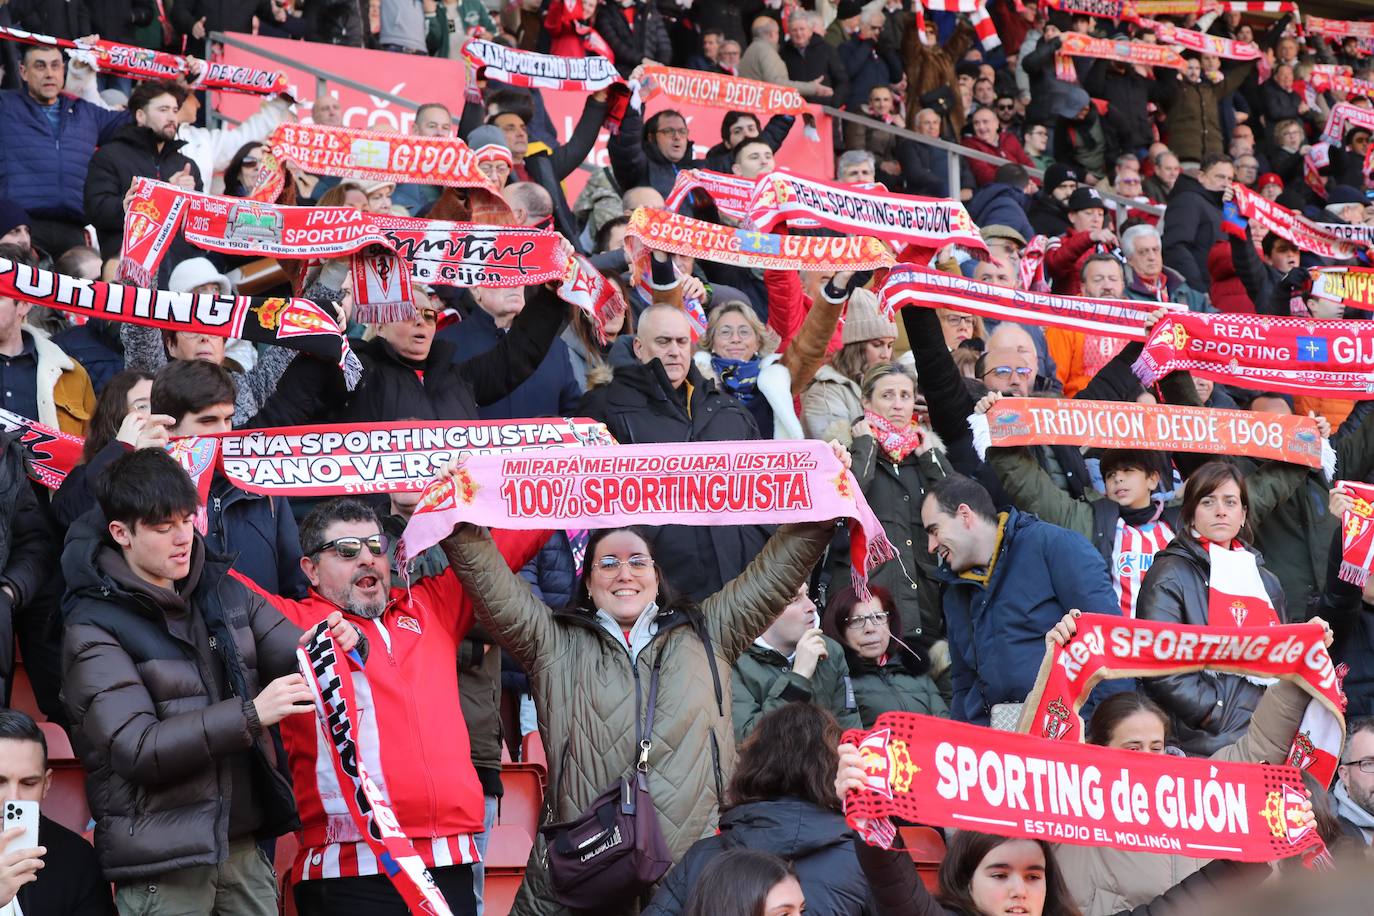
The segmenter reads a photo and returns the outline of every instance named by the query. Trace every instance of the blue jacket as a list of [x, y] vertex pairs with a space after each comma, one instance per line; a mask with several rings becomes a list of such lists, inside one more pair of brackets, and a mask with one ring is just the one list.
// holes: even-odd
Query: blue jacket
[[72, 327], [53, 338], [54, 342], [85, 368], [90, 378], [94, 390], [97, 396], [113, 376], [125, 368], [124, 349], [116, 322], [93, 319], [84, 324]]
[[968, 212], [979, 227], [1002, 225], [1016, 229], [1028, 241], [1035, 233], [1026, 212], [1027, 197], [1023, 192], [1007, 184], [991, 183], [977, 190], [969, 203]]
[[[506, 397], [480, 408], [478, 414], [481, 419], [490, 420], [535, 417], [573, 416], [583, 395], [572, 369], [566, 342], [556, 338], [534, 373]], [[469, 316], [460, 323], [446, 327], [438, 332], [437, 337], [454, 345], [453, 362], [459, 363], [494, 349], [504, 332], [498, 330], [491, 316], [479, 308], [474, 308]]]
[[[943, 605], [951, 657], [952, 719], [988, 726], [991, 708], [998, 703], [1022, 703], [1033, 686], [1045, 652], [1045, 634], [1073, 607], [1087, 612], [1120, 615], [1119, 607], [1102, 557], [1085, 537], [1011, 508], [988, 586], [959, 577], [941, 563], [938, 573], [945, 585]], [[1085, 721], [1099, 697], [1135, 686], [1132, 681], [1122, 680], [1099, 685], [1081, 712]]]
[[5, 125], [4, 143], [0, 143], [0, 197], [16, 203], [34, 217], [86, 224], [83, 194], [89, 163], [97, 147], [111, 138], [131, 117], [125, 112], [107, 111], [82, 100], [63, 95], [55, 103], [59, 108], [59, 129], [55, 136], [45, 111], [24, 91], [0, 91], [0, 122]]
[[205, 541], [211, 552], [232, 557], [232, 569], [250, 579], [267, 593], [300, 600], [307, 595], [309, 584], [299, 564], [302, 553], [297, 524], [286, 498], [250, 493], [233, 485], [217, 474], [212, 481], [207, 507], [208, 520]]

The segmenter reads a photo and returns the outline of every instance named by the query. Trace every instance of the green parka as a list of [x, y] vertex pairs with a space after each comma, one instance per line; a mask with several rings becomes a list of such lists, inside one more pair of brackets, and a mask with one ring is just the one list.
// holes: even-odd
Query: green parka
[[827, 656], [819, 661], [810, 678], [805, 678], [792, 670], [791, 662], [777, 650], [760, 644], [757, 640], [747, 648], [735, 664], [731, 682], [733, 720], [736, 740], [741, 743], [752, 731], [762, 716], [790, 702], [812, 702], [834, 714], [842, 729], [858, 728], [861, 724], [852, 692], [848, 688], [843, 647], [828, 637], [822, 637], [826, 642]]

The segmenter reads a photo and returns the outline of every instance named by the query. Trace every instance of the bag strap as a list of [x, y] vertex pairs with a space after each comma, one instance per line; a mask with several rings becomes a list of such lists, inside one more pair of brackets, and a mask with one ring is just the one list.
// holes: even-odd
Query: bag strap
[[[648, 772], [648, 758], [652, 743], [652, 727], [656, 709], [660, 672], [664, 652], [661, 647], [652, 667], [643, 723], [636, 714], [636, 738], [639, 754], [636, 766], [639, 773], [644, 774]], [[638, 704], [638, 694], [636, 698]]]
[[723, 704], [723, 692], [717, 666], [717, 661], [714, 653], [712, 641], [705, 621], [697, 619], [694, 615], [692, 624], [704, 646], [709, 668], [711, 674], [716, 702], [719, 716], [724, 719]]

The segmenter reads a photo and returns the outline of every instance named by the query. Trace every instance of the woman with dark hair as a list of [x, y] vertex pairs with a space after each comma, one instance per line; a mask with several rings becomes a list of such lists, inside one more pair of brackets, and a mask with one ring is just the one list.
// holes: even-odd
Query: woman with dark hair
[[[740, 654], [766, 629], [807, 578], [833, 532], [833, 522], [781, 525], [742, 574], [696, 606], [675, 596], [655, 559], [646, 533], [630, 527], [598, 531], [589, 538], [584, 569], [571, 608], [554, 611], [533, 597], [525, 581], [510, 570], [485, 529], [463, 525], [444, 543], [452, 569], [474, 597], [478, 621], [527, 671], [551, 770], [546, 815], [550, 823], [570, 822], [644, 760], [665, 847], [673, 860], [680, 859], [694, 842], [715, 833], [718, 808], [735, 763], [729, 675]], [[565, 913], [549, 876], [546, 839], [537, 836], [515, 906], [518, 913]], [[637, 889], [597, 909], [606, 915], [638, 912]], [[661, 678], [652, 725], [642, 750], [636, 738], [644, 729], [644, 706]], [[836, 456], [847, 466], [849, 456], [835, 443]]]
[[89, 433], [84, 442], [80, 463], [70, 471], [52, 498], [52, 512], [60, 530], [63, 534], [74, 520], [90, 508], [95, 500], [88, 484], [112, 461], [130, 450], [167, 442], [167, 427], [159, 422], [150, 422], [150, 399], [153, 375], [143, 370], [128, 369], [115, 374], [102, 390], [92, 413]]
[[[835, 798], [833, 779], [840, 728], [830, 713], [810, 703], [792, 702], [765, 715], [742, 745], [720, 820], [719, 834], [697, 841], [664, 880], [643, 916], [675, 916], [684, 912], [684, 902], [706, 894], [713, 897], [718, 886], [709, 878], [714, 864], [737, 849], [761, 850], [789, 860], [805, 894], [807, 913], [813, 916], [858, 916], [869, 911], [867, 883], [855, 857], [852, 832], [848, 828]], [[729, 912], [728, 905], [710, 913]]]
[[792, 866], [779, 857], [766, 852], [738, 849], [721, 854], [707, 868], [687, 907], [686, 916], [800, 916], [803, 912], [814, 914], [818, 910], [809, 906]]
[[[1209, 610], [1214, 585], [1230, 596], [1251, 596], [1251, 603], [1267, 601], [1277, 622], [1286, 622], [1284, 592], [1277, 578], [1263, 567], [1259, 553], [1249, 546], [1248, 512], [1249, 500], [1245, 479], [1233, 464], [1214, 460], [1199, 467], [1186, 481], [1177, 535], [1164, 550], [1158, 552], [1140, 588], [1136, 614], [1139, 619], [1194, 625], [1242, 626], [1246, 613], [1227, 601], [1223, 618], [1212, 620]], [[1144, 691], [1170, 714], [1180, 748], [1190, 755], [1207, 756], [1241, 738], [1265, 689], [1241, 675], [1210, 671], [1144, 679]]]
[[[632, 340], [635, 332], [634, 310], [628, 307], [617, 317], [608, 321], [603, 329], [606, 342], [602, 343], [590, 317], [580, 309], [571, 309], [568, 324], [560, 338], [567, 344], [569, 359], [579, 388], [585, 392], [589, 386], [589, 376], [602, 379], [597, 384], [609, 383], [611, 372], [611, 349], [616, 341], [623, 338]], [[624, 301], [630, 302], [628, 287], [618, 273], [603, 272], [604, 279], [618, 288]]]
[[232, 197], [248, 197], [256, 185], [266, 148], [260, 141], [250, 141], [239, 148], [224, 170], [224, 195]]
[[862, 601], [853, 588], [846, 586], [830, 600], [822, 620], [823, 632], [844, 647], [852, 691], [863, 727], [870, 727], [883, 712], [900, 711], [947, 717], [949, 713], [947, 705], [929, 674], [929, 664], [895, 634], [902, 631], [901, 615], [890, 593], [880, 586], [870, 586], [870, 598]]

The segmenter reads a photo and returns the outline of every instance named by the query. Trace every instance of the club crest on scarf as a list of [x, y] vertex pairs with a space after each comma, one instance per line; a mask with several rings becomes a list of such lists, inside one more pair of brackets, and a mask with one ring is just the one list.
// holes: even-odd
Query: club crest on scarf
[[866, 783], [870, 788], [892, 799], [894, 792], [901, 793], [909, 791], [915, 776], [922, 770], [912, 761], [906, 742], [893, 738], [890, 730], [883, 729], [868, 736], [859, 746]]
[[1315, 829], [1305, 825], [1301, 809], [1307, 798], [1306, 792], [1283, 783], [1279, 790], [1267, 793], [1265, 806], [1260, 812], [1274, 837], [1289, 843], [1295, 843]]
[[1071, 727], [1072, 722], [1071, 713], [1067, 705], [1061, 697], [1057, 697], [1048, 704], [1041, 731], [1041, 736], [1048, 739], [1057, 740], [1062, 739]]

